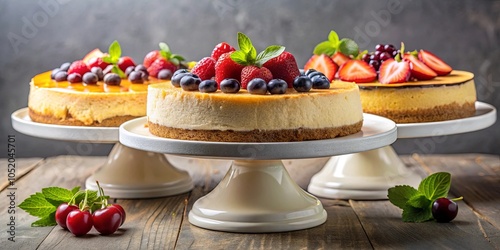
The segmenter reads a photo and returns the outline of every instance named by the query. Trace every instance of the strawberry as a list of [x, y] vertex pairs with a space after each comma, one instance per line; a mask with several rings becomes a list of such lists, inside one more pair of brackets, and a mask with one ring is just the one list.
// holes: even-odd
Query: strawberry
[[293, 82], [296, 77], [300, 75], [300, 71], [299, 70], [295, 59], [293, 55], [287, 51], [283, 51], [280, 55], [276, 57], [271, 59], [262, 65], [271, 71], [273, 78], [281, 79], [287, 82], [288, 88], [293, 88]]
[[339, 72], [339, 78], [343, 81], [349, 81], [359, 83], [363, 83], [372, 82], [376, 80], [377, 74], [374, 68], [364, 61], [360, 60], [349, 60], [340, 67]]
[[103, 61], [102, 57], [93, 57], [88, 60], [87, 64], [86, 64], [89, 69], [92, 69], [94, 67], [98, 67], [102, 69], [103, 70], [110, 64]]
[[220, 57], [221, 55], [226, 53], [229, 52], [235, 51], [235, 47], [234, 49], [232, 46], [225, 42], [220, 42], [222, 43], [217, 44], [213, 50], [211, 54], [211, 57], [217, 61]]
[[405, 61], [399, 62], [393, 59], [389, 59], [381, 63], [379, 70], [379, 82], [384, 84], [395, 83], [407, 82], [411, 74], [409, 62]]
[[320, 54], [322, 55], [313, 55], [304, 66], [304, 70], [313, 69], [323, 73], [329, 80], [333, 80], [338, 69], [338, 67], [331, 58], [324, 54]]
[[255, 78], [259, 78], [263, 79], [266, 83], [272, 80], [273, 79], [273, 75], [271, 71], [267, 68], [263, 66], [259, 68], [259, 67], [251, 65], [244, 67], [241, 72], [241, 88], [246, 89], [248, 84], [251, 80]]
[[177, 70], [177, 66], [176, 66], [171, 62], [161, 57], [159, 58], [157, 58], [147, 69], [148, 72], [150, 76], [157, 78], [159, 72], [163, 69], [167, 69], [171, 71], [172, 73], [176, 71]]
[[411, 75], [413, 77], [419, 80], [429, 80], [435, 78], [438, 74], [431, 69], [432, 68], [427, 67], [424, 63], [420, 61], [414, 56], [408, 53], [403, 56], [403, 60], [408, 62], [410, 67]]
[[220, 56], [215, 65], [215, 78], [216, 82], [220, 84], [221, 81], [228, 78], [233, 78], [239, 81], [241, 80], [241, 72], [244, 66], [237, 63], [232, 60], [230, 56], [234, 52], [229, 52]]
[[206, 80], [210, 79], [215, 76], [215, 67], [216, 61], [211, 57], [205, 57], [196, 63], [196, 64], [191, 71], [193, 73], [199, 76], [201, 80]]
[[431, 53], [431, 52], [423, 50], [419, 50], [418, 56], [419, 60], [423, 62], [424, 64], [437, 73], [438, 76], [442, 76], [447, 75], [452, 71], [452, 68], [438, 57]]
[[350, 60], [351, 60], [351, 58], [338, 51], [336, 53], [331, 56], [332, 60], [340, 67], [342, 65], [346, 62]]
[[90, 72], [90, 70], [87, 66], [83, 61], [84, 60], [76, 60], [78, 61], [74, 61], [70, 66], [67, 73], [69, 75], [73, 73], [77, 73], [81, 75], [79, 76], [83, 76], [85, 73]]
[[100, 49], [97, 48], [86, 54], [82, 60], [83, 61], [88, 65], [89, 62], [91, 58], [97, 57], [101, 58], [107, 55], [108, 54], [103, 53]]
[[145, 57], [143, 61], [143, 65], [147, 68], [149, 68], [152, 63], [158, 58], [161, 57], [160, 51], [159, 50], [156, 50], [149, 52]]
[[123, 71], [125, 71], [128, 67], [133, 66], [135, 67], [135, 64], [131, 57], [125, 56], [124, 57], [120, 57], [117, 63], [117, 66]]

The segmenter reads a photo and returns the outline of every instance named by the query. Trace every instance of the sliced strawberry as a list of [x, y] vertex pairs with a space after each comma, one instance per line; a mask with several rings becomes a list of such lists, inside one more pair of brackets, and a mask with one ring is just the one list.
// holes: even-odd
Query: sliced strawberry
[[423, 50], [419, 50], [418, 57], [420, 61], [421, 61], [427, 66], [437, 73], [438, 76], [442, 76], [447, 75], [452, 71], [452, 68], [442, 60], [440, 58], [428, 51]]
[[149, 52], [145, 57], [143, 61], [143, 65], [147, 68], [149, 68], [152, 63], [158, 58], [161, 57], [160, 51], [159, 50], [156, 50]]
[[101, 51], [101, 50], [97, 48], [91, 51], [87, 54], [86, 54], [82, 60], [84, 63], [88, 64], [90, 60], [90, 59], [95, 58], [101, 58], [106, 55], [106, 54]]
[[241, 87], [242, 89], [246, 89], [248, 84], [252, 79], [259, 78], [263, 79], [266, 83], [272, 80], [273, 79], [273, 75], [271, 71], [268, 68], [264, 67], [259, 67], [251, 65], [252, 66], [246, 66], [242, 69], [241, 74]]
[[409, 62], [405, 61], [398, 62], [393, 59], [389, 59], [381, 63], [379, 70], [379, 82], [384, 84], [395, 83], [407, 82], [411, 74]]
[[300, 72], [297, 65], [295, 58], [290, 52], [284, 51], [280, 55], [276, 57], [271, 59], [262, 65], [267, 68], [271, 71], [274, 78], [281, 79], [287, 82], [288, 88], [293, 88], [293, 82], [296, 77], [300, 75]]
[[346, 62], [350, 60], [351, 60], [351, 58], [338, 51], [336, 53], [331, 56], [332, 60], [340, 67], [342, 65]]
[[171, 71], [172, 73], [176, 71], [177, 70], [177, 66], [175, 66], [172, 62], [168, 61], [162, 57], [158, 58], [147, 68], [147, 70], [150, 76], [157, 78], [159, 72], [163, 69], [167, 69]]
[[237, 63], [232, 60], [230, 56], [233, 52], [229, 52], [220, 56], [216, 63], [215, 68], [215, 78], [216, 82], [220, 84], [221, 81], [228, 78], [233, 78], [239, 81], [241, 81], [241, 72], [244, 66]]
[[87, 64], [88, 68], [91, 69], [94, 67], [98, 67], [102, 69], [103, 70], [110, 64], [103, 61], [101, 57], [94, 57], [90, 59]]
[[215, 67], [216, 61], [211, 57], [205, 57], [198, 61], [191, 71], [193, 73], [199, 76], [201, 80], [206, 80], [210, 79], [215, 76]]
[[304, 66], [304, 70], [313, 69], [323, 73], [329, 80], [333, 80], [338, 69], [338, 67], [331, 58], [324, 54], [320, 54], [322, 55], [313, 55]]
[[119, 68], [123, 71], [125, 71], [128, 67], [133, 66], [135, 67], [136, 65], [132, 59], [131, 57], [125, 56], [124, 57], [120, 57], [117, 64]]
[[411, 76], [419, 80], [429, 80], [435, 78], [438, 74], [432, 70], [432, 69], [428, 67], [416, 57], [408, 53], [403, 56], [403, 60], [409, 62], [410, 69], [411, 73]]
[[82, 61], [84, 60], [77, 60], [79, 61], [74, 61], [70, 66], [67, 73], [69, 75], [73, 73], [77, 73], [81, 75], [79, 76], [83, 76], [85, 73], [90, 72], [90, 70], [87, 65]]
[[234, 49], [232, 46], [225, 42], [220, 42], [222, 43], [217, 44], [213, 50], [211, 54], [211, 57], [215, 59], [217, 61], [220, 57], [221, 55], [226, 53], [229, 52], [235, 51], [235, 47]]
[[340, 67], [339, 72], [339, 78], [343, 81], [347, 81], [359, 83], [363, 83], [372, 82], [376, 80], [377, 74], [374, 68], [364, 61], [360, 60], [349, 60]]

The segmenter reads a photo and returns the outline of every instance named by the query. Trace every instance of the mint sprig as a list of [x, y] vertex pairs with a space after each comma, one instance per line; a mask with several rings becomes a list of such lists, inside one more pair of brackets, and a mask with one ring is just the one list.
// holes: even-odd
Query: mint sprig
[[162, 42], [160, 44], [159, 42], [160, 52], [161, 56], [168, 61], [172, 62], [174, 65], [179, 66], [180, 63], [185, 60], [181, 55], [175, 54], [172, 53], [169, 46], [166, 43]]
[[451, 185], [451, 175], [446, 172], [439, 172], [431, 175], [422, 180], [417, 189], [407, 185], [398, 185], [388, 189], [388, 197], [390, 202], [394, 205], [402, 209], [403, 209], [402, 218], [404, 222], [422, 222], [430, 220], [433, 218], [432, 213], [432, 204], [436, 199], [447, 196]]
[[126, 77], [126, 76], [124, 72], [118, 67], [118, 62], [122, 54], [121, 47], [117, 40], [114, 40], [110, 45], [108, 49], [108, 53], [106, 56], [102, 57], [103, 62], [105, 62], [111, 64], [112, 66], [111, 72], [112, 72], [119, 75], [121, 79]]
[[331, 30], [328, 36], [328, 40], [320, 43], [313, 49], [313, 54], [318, 55], [324, 54], [330, 56], [331, 56], [337, 52], [341, 52], [343, 54], [347, 56], [351, 56], [354, 58], [358, 56], [359, 52], [359, 47], [354, 40], [348, 38], [344, 38], [340, 39], [337, 33], [333, 30]]
[[285, 50], [284, 46], [277, 45], [273, 45], [269, 46], [263, 51], [258, 54], [249, 37], [239, 31], [237, 36], [238, 42], [239, 50], [233, 52], [230, 56], [232, 60], [241, 65], [247, 66], [248, 65], [254, 65], [260, 68], [264, 64], [271, 59], [276, 57], [280, 55]]

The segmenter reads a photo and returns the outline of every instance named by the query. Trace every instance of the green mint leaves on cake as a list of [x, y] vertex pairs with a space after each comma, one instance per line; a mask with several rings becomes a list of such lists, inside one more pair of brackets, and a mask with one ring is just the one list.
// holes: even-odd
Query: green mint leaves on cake
[[318, 55], [324, 54], [330, 56], [334, 55], [337, 51], [347, 56], [351, 56], [356, 57], [359, 53], [359, 47], [356, 42], [348, 38], [344, 38], [340, 39], [337, 33], [333, 30], [331, 30], [328, 36], [328, 40], [320, 43], [313, 49], [313, 54]]
[[[452, 218], [446, 221], [451, 221], [456, 215], [458, 208], [453, 201], [462, 199], [462, 197], [450, 200], [446, 198], [448, 194], [451, 184], [451, 174], [444, 172], [440, 172], [430, 175], [422, 180], [417, 190], [409, 185], [398, 185], [388, 189], [388, 197], [390, 202], [403, 210], [402, 215], [403, 222], [424, 222], [433, 219], [433, 218], [440, 222], [441, 213], [446, 213], [446, 216]], [[455, 209], [452, 211], [441, 211], [440, 204], [444, 201], [440, 199], [445, 199], [451, 201], [455, 207], [451, 207], [448, 209]]]
[[166, 60], [174, 64], [174, 65], [179, 66], [181, 62], [185, 60], [181, 55], [175, 54], [172, 53], [169, 47], [166, 43], [162, 42], [160, 44], [159, 42], [160, 51], [160, 55]]
[[279, 56], [285, 50], [285, 46], [273, 45], [269, 46], [263, 51], [258, 54], [250, 39], [244, 34], [239, 31], [237, 37], [239, 49], [231, 54], [231, 59], [238, 64], [246, 66], [250, 65], [254, 65], [260, 68], [264, 64], [271, 59]]
[[110, 45], [108, 49], [108, 54], [101, 59], [105, 62], [113, 65], [111, 72], [112, 72], [119, 75], [121, 79], [122, 78], [125, 78], [125, 73], [119, 68], [118, 63], [120, 59], [122, 52], [120, 44], [115, 39]]

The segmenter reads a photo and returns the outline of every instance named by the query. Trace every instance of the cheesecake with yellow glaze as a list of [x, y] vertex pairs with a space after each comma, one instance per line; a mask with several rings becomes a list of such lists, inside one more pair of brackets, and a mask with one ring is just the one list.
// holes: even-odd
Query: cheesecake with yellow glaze
[[[87, 85], [83, 83], [72, 83], [65, 81], [57, 82], [50, 77], [51, 72], [45, 72], [34, 77], [30, 83], [30, 90], [28, 103], [29, 113], [31, 120], [42, 123], [76, 126], [96, 126], [111, 127], [118, 126], [125, 121], [146, 115], [147, 84], [134, 84], [123, 78], [119, 86], [107, 85], [100, 81], [95, 85]], [[156, 83], [161, 82], [160, 80], [151, 79], [146, 83]]]
[[398, 123], [407, 123], [430, 122], [440, 121], [463, 118], [471, 116], [475, 113], [476, 92], [474, 82], [474, 75], [470, 72], [455, 70], [448, 75], [444, 76], [439, 76], [431, 80], [400, 83], [394, 84], [366, 83], [359, 83], [362, 106], [364, 112], [383, 116], [393, 120]]
[[282, 142], [327, 139], [357, 133], [362, 128], [363, 118], [359, 90], [357, 84], [344, 82], [336, 82], [328, 89], [313, 89], [309, 92], [299, 93], [290, 88], [284, 95], [253, 95], [242, 89], [237, 93], [231, 94], [223, 93], [219, 90], [214, 93], [204, 93], [196, 91], [185, 91], [166, 83], [150, 85], [148, 91], [147, 111], [149, 131], [156, 136], [176, 139], [229, 142]]

